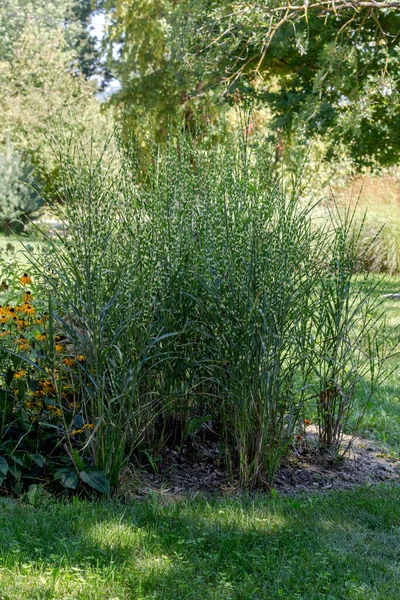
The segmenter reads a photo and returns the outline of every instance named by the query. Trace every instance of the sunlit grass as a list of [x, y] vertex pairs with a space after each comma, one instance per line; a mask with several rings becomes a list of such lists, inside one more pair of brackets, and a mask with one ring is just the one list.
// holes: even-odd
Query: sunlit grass
[[182, 600], [187, 598], [209, 600], [285, 598], [311, 600], [323, 599], [390, 600], [398, 597], [400, 538], [400, 489], [381, 486], [348, 492], [297, 498], [243, 497], [208, 500], [202, 497], [170, 501], [154, 498], [126, 506], [110, 503], [89, 503], [51, 504], [36, 508], [14, 503], [0, 504], [0, 596], [9, 600], [26, 599], [144, 599]]
[[[361, 433], [382, 443], [388, 451], [396, 455], [400, 455], [400, 399], [399, 372], [395, 370], [377, 390], [366, 412], [361, 425]], [[388, 362], [388, 369], [396, 369], [399, 363], [400, 355], [396, 353], [400, 351], [400, 299], [393, 299], [389, 297], [384, 299], [379, 309], [385, 316], [385, 326], [390, 330], [390, 340], [395, 354]], [[373, 293], [380, 296], [400, 292], [400, 276], [391, 277], [385, 276], [379, 289]], [[364, 293], [367, 288], [373, 287], [382, 276], [378, 275], [371, 275], [366, 282], [360, 277], [360, 293]]]

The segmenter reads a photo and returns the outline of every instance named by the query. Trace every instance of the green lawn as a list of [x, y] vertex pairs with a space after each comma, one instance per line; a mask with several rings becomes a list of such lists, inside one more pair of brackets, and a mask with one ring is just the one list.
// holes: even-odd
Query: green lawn
[[[0, 234], [0, 271], [4, 271], [3, 264], [19, 265], [21, 269], [29, 268], [30, 264], [27, 254], [32, 253], [39, 249], [40, 242], [36, 239], [27, 237], [5, 236]], [[14, 250], [12, 253], [8, 249], [8, 244], [11, 244]], [[6, 275], [6, 272], [1, 274]]]
[[7, 244], [11, 243], [15, 248], [17, 252], [24, 250], [24, 245], [36, 246], [39, 243], [36, 239], [24, 236], [18, 237], [13, 235], [7, 236], [0, 234], [0, 249], [6, 249]]
[[[388, 451], [395, 455], [400, 455], [400, 389], [399, 372], [394, 372], [380, 387], [366, 413], [362, 425], [362, 433], [368, 437], [372, 437], [387, 447]], [[393, 345], [397, 345], [397, 351], [400, 351], [400, 299], [392, 299], [388, 298], [383, 300], [380, 310], [385, 313], [386, 321], [386, 327], [389, 328]], [[379, 292], [379, 296], [400, 292], [400, 276], [385, 278], [382, 287]], [[366, 283], [360, 283], [360, 291], [374, 285], [381, 276], [371, 276]], [[392, 358], [389, 362], [389, 368], [397, 367], [400, 359], [400, 355]]]
[[258, 599], [395, 600], [399, 598], [400, 566], [400, 489], [381, 486], [354, 491], [294, 498], [236, 498], [207, 501], [203, 498], [188, 500], [162, 501], [154, 498], [124, 506], [113, 503], [52, 503], [39, 509], [10, 502], [0, 504], [0, 597], [4, 600], [29, 599], [82, 599], [135, 600], [154, 599], [177, 600]]

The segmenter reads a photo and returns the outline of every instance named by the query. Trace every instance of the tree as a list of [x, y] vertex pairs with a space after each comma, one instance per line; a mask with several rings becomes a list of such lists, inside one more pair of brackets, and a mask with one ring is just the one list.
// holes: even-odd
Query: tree
[[91, 0], [2, 0], [2, 7], [0, 11], [0, 61], [11, 60], [13, 55], [13, 49], [19, 38], [21, 33], [28, 24], [35, 26], [37, 30], [42, 31], [48, 36], [62, 30], [66, 48], [72, 51], [78, 63], [80, 73], [87, 77], [95, 73], [99, 65], [99, 57], [94, 38], [89, 34], [89, 25], [92, 8]]
[[292, 4], [275, 0], [213, 0], [151, 0], [133, 3], [128, 0], [110, 0], [108, 7], [112, 9], [108, 41], [109, 49], [117, 41], [120, 45], [120, 60], [114, 64], [116, 76], [121, 80], [122, 90], [112, 101], [125, 103], [123, 108], [142, 105], [146, 111], [160, 115], [160, 106], [169, 107], [170, 113], [182, 111], [178, 98], [190, 98], [192, 107], [215, 106], [222, 101], [245, 96], [262, 105], [268, 105], [273, 115], [272, 126], [288, 139], [300, 128], [307, 136], [324, 134], [333, 156], [339, 140], [344, 143], [358, 166], [376, 163], [383, 165], [397, 163], [400, 157], [400, 48], [398, 41], [400, 30], [400, 3], [350, 0], [319, 0]]
[[24, 158], [15, 148], [8, 138], [7, 138], [4, 152], [0, 152], [0, 224], [4, 229], [7, 236], [9, 232], [11, 222], [24, 221], [42, 206], [43, 201], [38, 189], [38, 181], [34, 174], [34, 170], [30, 162], [29, 158]]
[[40, 164], [49, 177], [56, 164], [50, 138], [55, 131], [61, 129], [66, 133], [72, 133], [81, 139], [82, 143], [98, 142], [101, 147], [112, 129], [112, 123], [107, 114], [102, 112], [100, 103], [95, 97], [96, 85], [93, 81], [87, 80], [80, 70], [74, 51], [67, 46], [62, 29], [48, 30], [32, 22], [27, 22], [13, 43], [12, 52], [8, 59], [0, 63], [0, 112], [2, 116], [1, 129], [9, 132], [13, 141], [20, 150], [31, 154], [34, 164]]
[[121, 82], [121, 90], [110, 98], [110, 102], [115, 108], [117, 119], [123, 121], [125, 130], [139, 134], [151, 121], [156, 137], [164, 136], [170, 124], [184, 122], [187, 128], [207, 123], [207, 127], [218, 114], [217, 106], [219, 101], [220, 91], [212, 86], [213, 74], [204, 72], [202, 60], [192, 64], [188, 59], [189, 50], [187, 36], [190, 14], [185, 11], [189, 6], [188, 1], [164, 0], [139, 0], [132, 2], [125, 0], [106, 0], [104, 7], [107, 11], [107, 23], [104, 44], [108, 57], [109, 71]]

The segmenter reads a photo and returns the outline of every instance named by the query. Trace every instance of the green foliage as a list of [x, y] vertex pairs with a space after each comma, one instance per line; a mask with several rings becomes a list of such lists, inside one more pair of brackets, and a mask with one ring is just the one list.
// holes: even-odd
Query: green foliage
[[39, 183], [34, 174], [34, 170], [30, 163], [29, 159], [24, 158], [22, 154], [16, 151], [14, 145], [7, 139], [4, 152], [0, 152], [0, 225], [8, 231], [10, 224], [15, 226], [17, 221], [24, 221], [28, 218], [42, 206], [43, 200], [40, 195], [38, 188]]
[[11, 61], [20, 35], [29, 22], [34, 21], [36, 28], [47, 36], [55, 36], [62, 31], [68, 48], [78, 59], [79, 69], [82, 74], [87, 77], [93, 74], [96, 69], [98, 57], [95, 48], [95, 41], [88, 32], [88, 25], [92, 7], [90, 0], [58, 0], [53, 1], [33, 0], [3, 0], [0, 15], [0, 61]]
[[400, 27], [400, 12], [395, 8], [376, 10], [341, 5], [337, 11], [318, 6], [318, 1], [301, 16], [280, 10], [283, 4], [273, 1], [240, 2], [197, 0], [133, 3], [122, 0], [107, 3], [110, 10], [110, 27], [107, 41], [110, 52], [114, 43], [120, 43], [120, 57], [110, 65], [122, 84], [122, 89], [111, 101], [123, 107], [122, 115], [129, 118], [130, 110], [151, 114], [164, 130], [166, 117], [175, 118], [179, 114], [199, 123], [204, 119], [215, 118], [226, 100], [230, 103], [246, 98], [261, 106], [266, 106], [272, 111], [272, 128], [281, 132], [288, 144], [299, 133], [311, 137], [323, 135], [329, 146], [331, 160], [335, 158], [338, 142], [344, 144], [358, 168], [370, 164], [387, 165], [397, 163], [400, 157], [399, 86], [398, 76], [400, 61], [398, 34]]
[[108, 64], [110, 71], [121, 83], [121, 90], [110, 98], [110, 103], [114, 106], [117, 119], [124, 123], [125, 141], [129, 139], [132, 133], [143, 139], [145, 130], [150, 130], [158, 140], [164, 140], [169, 127], [172, 123], [179, 127], [182, 123], [185, 129], [199, 132], [206, 127], [209, 134], [210, 127], [218, 117], [219, 91], [210, 85], [214, 81], [213, 74], [205, 69], [202, 61], [197, 61], [188, 65], [188, 51], [186, 33], [186, 22], [191, 20], [188, 1], [179, 3], [169, 0], [158, 2], [144, 0], [134, 3], [118, 0], [103, 3], [108, 10], [107, 16], [108, 20], [103, 44], [108, 56]]
[[[78, 53], [81, 24], [69, 14], [77, 5], [68, 2], [50, 4], [39, 2], [29, 3], [29, 12], [25, 13], [17, 7], [24, 1], [18, 0], [18, 6], [8, 8], [16, 18], [14, 30], [6, 23], [11, 37], [8, 44], [6, 35], [0, 38], [7, 47], [0, 61], [0, 111], [2, 115], [1, 129], [3, 134], [7, 131], [18, 149], [30, 155], [34, 164], [41, 166], [41, 173], [46, 183], [54, 176], [55, 167], [51, 142], [53, 132], [60, 130], [78, 132], [82, 140], [92, 144], [94, 152], [98, 141], [102, 149], [111, 129], [110, 120], [101, 111], [100, 102], [94, 97], [97, 87], [94, 81], [85, 77], [92, 71], [87, 59]], [[5, 28], [4, 15], [2, 11], [0, 17]], [[84, 6], [87, 14], [86, 2], [78, 6]], [[77, 22], [79, 26], [75, 33]]]
[[33, 295], [40, 290], [28, 274], [12, 276], [10, 270], [11, 260], [0, 260], [1, 272], [0, 341], [0, 456], [1, 486], [8, 492], [18, 496], [25, 493], [34, 501], [37, 495], [43, 493], [59, 493], [64, 490], [72, 490], [77, 494], [110, 493], [109, 482], [104, 472], [94, 466], [89, 453], [84, 451], [90, 441], [94, 424], [86, 421], [78, 400], [80, 387], [86, 383], [86, 378], [79, 372], [83, 357], [71, 357], [72, 346], [67, 347], [65, 338], [62, 344], [54, 328], [51, 303], [49, 313], [43, 310], [45, 304], [41, 298]]

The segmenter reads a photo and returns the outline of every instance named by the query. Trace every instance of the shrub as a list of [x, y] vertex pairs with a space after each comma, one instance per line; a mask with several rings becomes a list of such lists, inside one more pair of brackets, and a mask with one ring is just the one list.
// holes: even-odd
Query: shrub
[[16, 228], [22, 222], [26, 222], [29, 217], [42, 206], [43, 201], [38, 191], [38, 182], [34, 175], [34, 170], [30, 163], [29, 159], [25, 158], [18, 152], [14, 148], [13, 144], [7, 138], [5, 150], [0, 153], [0, 224], [8, 235], [11, 223]]

